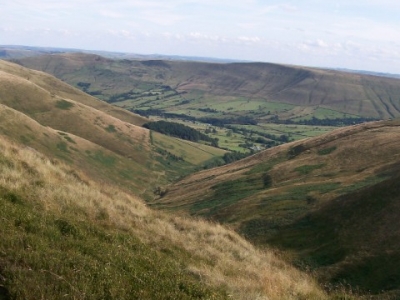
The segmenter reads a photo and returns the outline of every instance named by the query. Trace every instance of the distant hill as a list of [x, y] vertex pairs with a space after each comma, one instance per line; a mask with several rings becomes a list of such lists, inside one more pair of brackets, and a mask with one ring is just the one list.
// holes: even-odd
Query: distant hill
[[327, 134], [279, 146], [225, 166], [196, 173], [168, 187], [165, 195], [153, 203], [158, 208], [187, 211], [190, 215], [201, 216], [224, 223], [228, 223], [250, 239], [260, 245], [274, 245], [291, 253], [292, 260], [302, 267], [314, 269], [322, 280], [333, 284], [346, 283], [365, 292], [379, 293], [383, 291], [400, 295], [399, 251], [400, 247], [398, 201], [398, 175], [400, 171], [400, 120], [367, 123], [335, 130]]
[[38, 56], [46, 54], [69, 53], [83, 53], [100, 55], [106, 57], [113, 59], [124, 59], [147, 60], [166, 60], [189, 61], [214, 62], [224, 63], [229, 62], [237, 62], [240, 60], [206, 57], [188, 56], [153, 54], [140, 54], [124, 52], [116, 52], [96, 50], [90, 50], [66, 48], [50, 47], [40, 47], [16, 45], [0, 45], [0, 59], [14, 59], [26, 57]]
[[362, 74], [376, 76], [394, 78], [400, 78], [400, 74], [388, 73], [377, 72], [361, 70], [342, 69], [341, 69], [337, 69], [338, 71], [342, 71], [346, 72]]
[[[90, 93], [102, 99], [126, 107], [147, 107], [137, 100], [142, 99], [149, 93], [167, 96], [166, 92], [159, 89], [165, 86], [175, 91], [181, 98], [172, 98], [181, 103], [179, 108], [171, 105], [165, 108], [169, 112], [208, 107], [211, 109], [222, 110], [213, 100], [217, 98], [219, 103], [227, 103], [223, 111], [229, 115], [252, 113], [259, 122], [270, 120], [272, 114], [283, 120], [295, 120], [313, 116], [327, 118], [329, 114], [335, 114], [339, 117], [344, 114], [354, 117], [364, 117], [384, 119], [400, 116], [400, 83], [399, 79], [312, 68], [262, 63], [204, 63], [198, 62], [153, 60], [149, 61], [113, 60], [93, 55], [74, 53], [70, 54], [57, 54], [19, 59], [16, 61], [25, 66], [47, 72], [77, 87], [84, 88]], [[156, 107], [162, 105], [163, 97], [148, 97], [146, 103]], [[287, 108], [271, 113], [271, 103], [287, 104]], [[248, 102], [254, 103], [254, 109], [243, 109]], [[241, 100], [239, 107], [235, 104], [229, 107], [229, 101], [235, 103]]]

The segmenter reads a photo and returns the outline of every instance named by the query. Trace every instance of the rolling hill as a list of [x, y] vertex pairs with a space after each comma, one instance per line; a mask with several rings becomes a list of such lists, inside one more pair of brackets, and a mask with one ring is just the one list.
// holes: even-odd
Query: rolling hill
[[380, 293], [382, 290], [399, 294], [400, 286], [398, 268], [399, 247], [398, 242], [398, 176], [400, 169], [400, 121], [394, 120], [367, 123], [338, 129], [327, 134], [275, 147], [228, 165], [194, 174], [168, 187], [167, 193], [153, 204], [160, 208], [185, 211], [191, 214], [227, 223], [259, 245], [273, 245], [285, 250], [294, 262], [300, 266], [315, 270], [323, 281], [334, 284], [345, 282], [364, 292]]
[[[50, 73], [75, 86], [83, 88], [104, 100], [113, 102], [121, 106], [148, 109], [150, 102], [152, 108], [165, 108], [168, 112], [179, 111], [194, 112], [199, 108], [222, 109], [216, 104], [239, 101], [239, 107], [232, 105], [232, 109], [224, 113], [241, 114], [250, 110], [258, 112], [257, 120], [269, 119], [268, 111], [283, 120], [316, 117], [333, 118], [347, 115], [355, 117], [366, 117], [384, 119], [400, 116], [400, 101], [399, 97], [400, 85], [398, 79], [303, 67], [289, 66], [264, 63], [209, 63], [174, 61], [148, 61], [114, 60], [94, 55], [74, 53], [66, 53], [20, 59], [16, 61], [25, 66]], [[288, 105], [285, 109], [273, 110], [271, 103], [283, 103]], [[254, 108], [245, 108], [248, 102], [255, 103]], [[189, 100], [177, 105], [182, 101], [175, 101], [175, 105], [171, 105], [171, 100]], [[149, 93], [158, 94], [158, 98], [149, 96]], [[146, 104], [138, 100], [146, 98]], [[165, 106], [166, 96], [169, 106]], [[171, 95], [170, 90], [174, 91], [175, 95]]]

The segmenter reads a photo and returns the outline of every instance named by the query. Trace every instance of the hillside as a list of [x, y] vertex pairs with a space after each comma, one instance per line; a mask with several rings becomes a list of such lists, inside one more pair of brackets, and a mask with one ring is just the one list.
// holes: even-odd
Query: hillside
[[[258, 119], [268, 119], [267, 111], [283, 120], [314, 117], [335, 118], [346, 114], [353, 117], [366, 117], [384, 119], [400, 116], [400, 100], [398, 96], [400, 89], [400, 81], [396, 79], [344, 72], [264, 63], [230, 63], [224, 64], [176, 61], [143, 61], [113, 60], [94, 55], [74, 53], [70, 54], [58, 54], [19, 59], [20, 64], [50, 73], [77, 87], [85, 88], [89, 92], [105, 100], [110, 101], [122, 106], [144, 109], [151, 103], [152, 108], [165, 108], [168, 112], [183, 111], [195, 113], [196, 109], [207, 107], [211, 109], [221, 110], [221, 103], [231, 102], [240, 102], [238, 108], [235, 103], [230, 111], [233, 115], [258, 108]], [[174, 108], [171, 104], [171, 100], [190, 100]], [[169, 107], [165, 106], [162, 101], [168, 95]], [[181, 97], [171, 97], [169, 88]], [[276, 103], [286, 104], [286, 107], [277, 109]], [[159, 98], [149, 97], [148, 93], [158, 94]], [[245, 105], [250, 101], [254, 106]], [[217, 98], [219, 103], [212, 103]], [[182, 101], [175, 101], [175, 106]], [[146, 99], [146, 104], [140, 101]]]
[[400, 291], [400, 286], [398, 268], [399, 247], [397, 202], [398, 196], [397, 180], [400, 169], [400, 122], [395, 120], [368, 123], [339, 129], [324, 135], [287, 144], [264, 151], [229, 165], [196, 173], [168, 187], [167, 193], [161, 198], [154, 202], [155, 206], [166, 209], [180, 210], [229, 224], [253, 241], [260, 245], [273, 245], [290, 252], [291, 259], [301, 266], [316, 270], [322, 280], [335, 283], [344, 281], [364, 291]]
[[[153, 138], [148, 130], [138, 126], [149, 120], [122, 109], [112, 106], [86, 94], [47, 74], [27, 69], [8, 62], [0, 61], [0, 101], [4, 118], [0, 121], [2, 132], [14, 140], [69, 162], [73, 162], [76, 166], [90, 175], [115, 184], [119, 184], [148, 199], [153, 198], [153, 191], [157, 186], [191, 171], [206, 161], [215, 157], [222, 156], [225, 151], [204, 145], [180, 147], [179, 161], [172, 160], [169, 155], [182, 142], [170, 137], [164, 137], [161, 144], [157, 135]], [[155, 176], [148, 176], [149, 172]]]
[[353, 286], [358, 286], [365, 292], [378, 294], [385, 290], [394, 299], [398, 299], [400, 282], [399, 278], [400, 256], [399, 227], [400, 229], [399, 214], [400, 192], [399, 181], [400, 168], [398, 163], [386, 171], [385, 175], [389, 177], [381, 182], [338, 197], [317, 210], [310, 213], [284, 228], [269, 241], [269, 245], [274, 245], [298, 253], [297, 263], [301, 266], [309, 265], [317, 270], [320, 277], [333, 283], [344, 282]]
[[[89, 106], [134, 125], [141, 125], [147, 122], [147, 119], [119, 108], [108, 105], [89, 95], [61, 81], [56, 79], [48, 74], [24, 68], [19, 67], [15, 64], [0, 60], [0, 71], [2, 71], [3, 78], [12, 75], [20, 80], [26, 80], [35, 85], [45, 90], [52, 95], [56, 95], [62, 98], [72, 99], [82, 104]], [[12, 79], [9, 79], [8, 83], [11, 83]]]
[[0, 134], [0, 216], [2, 223], [0, 234], [0, 293], [1, 299], [152, 299], [285, 299], [328, 299], [310, 278], [284, 263], [270, 251], [259, 251], [235, 233], [215, 224], [187, 219], [151, 210], [138, 198], [112, 186], [96, 181], [72, 167], [28, 147], [15, 144]]

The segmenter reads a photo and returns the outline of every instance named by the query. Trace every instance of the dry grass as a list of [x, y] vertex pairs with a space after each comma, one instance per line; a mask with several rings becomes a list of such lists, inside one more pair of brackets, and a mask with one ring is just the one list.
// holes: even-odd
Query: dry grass
[[327, 296], [320, 290], [311, 278], [286, 264], [271, 252], [265, 252], [258, 250], [235, 233], [220, 225], [208, 223], [200, 220], [196, 221], [151, 210], [139, 199], [110, 186], [100, 186], [80, 173], [61, 163], [52, 162], [44, 156], [28, 148], [23, 149], [1, 138], [0, 147], [2, 162], [2, 171], [0, 175], [0, 186], [15, 194], [22, 195], [34, 205], [42, 207], [46, 214], [62, 216], [65, 212], [73, 210], [84, 211], [85, 215], [77, 214], [77, 218], [84, 218], [78, 221], [99, 222], [113, 228], [126, 231], [138, 237], [145, 243], [156, 249], [164, 250], [175, 249], [188, 254], [175, 258], [179, 261], [187, 261], [187, 271], [206, 285], [217, 286], [227, 289], [234, 299], [323, 299]]
[[[137, 145], [148, 151], [150, 146], [149, 141], [149, 131], [145, 129], [120, 120], [97, 108], [95, 104], [100, 101], [92, 99], [91, 101], [82, 101], [81, 95], [69, 94], [70, 98], [63, 98], [64, 94], [56, 88], [65, 88], [74, 89], [50, 76], [23, 68], [20, 72], [4, 72], [0, 71], [0, 98], [1, 103], [17, 110], [31, 117], [43, 125], [74, 134], [81, 137], [98, 144], [114, 152], [127, 156], [132, 156], [139, 161], [144, 161], [146, 160], [137, 149]], [[43, 77], [50, 77], [55, 83], [51, 88], [41, 83]], [[69, 104], [69, 106], [64, 108], [59, 106], [60, 102]], [[21, 72], [27, 72], [28, 79], [21, 76]], [[111, 126], [115, 129], [112, 133], [106, 130]], [[13, 70], [12, 65], [5, 70]], [[3, 63], [4, 62], [0, 62], [0, 70]], [[103, 102], [103, 105], [111, 107]]]
[[140, 126], [147, 122], [147, 119], [120, 108], [109, 105], [65, 83], [46, 73], [29, 69], [23, 67], [6, 61], [0, 60], [0, 70], [9, 76], [17, 77], [29, 81], [54, 95], [56, 95], [61, 98], [72, 99], [83, 104], [94, 108], [131, 124]]
[[228, 230], [223, 226], [202, 221], [195, 221], [174, 216], [170, 216], [166, 219], [161, 216], [148, 225], [162, 243], [164, 239], [183, 248], [192, 254], [195, 259], [189, 267], [189, 271], [193, 273], [201, 280], [209, 284], [227, 286], [234, 299], [298, 299], [304, 297], [304, 299], [322, 299], [326, 297], [310, 279], [307, 275], [296, 270], [281, 260], [271, 251], [264, 252], [257, 249], [233, 231]]

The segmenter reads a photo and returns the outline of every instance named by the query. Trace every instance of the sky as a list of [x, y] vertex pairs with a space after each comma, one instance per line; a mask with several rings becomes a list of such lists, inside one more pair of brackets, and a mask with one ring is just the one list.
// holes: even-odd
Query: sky
[[0, 0], [0, 45], [18, 45], [68, 48], [136, 53], [209, 57], [333, 68], [342, 68], [400, 74], [400, 1], [382, 0], [300, 0], [296, 1], [254, 0], [98, 0], [11, 0]]

